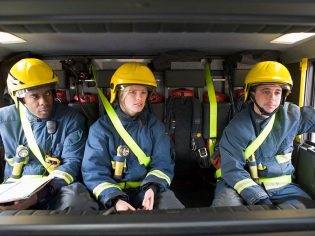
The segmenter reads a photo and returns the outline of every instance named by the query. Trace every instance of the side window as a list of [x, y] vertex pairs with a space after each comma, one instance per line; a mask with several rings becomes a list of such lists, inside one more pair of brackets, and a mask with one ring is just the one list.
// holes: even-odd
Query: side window
[[[304, 105], [309, 106], [311, 106], [315, 108], [315, 77], [314, 70], [315, 60], [310, 60], [308, 64], [306, 79], [305, 84], [304, 104]], [[313, 143], [315, 143], [315, 133], [311, 133], [304, 136], [305, 139], [312, 142]]]
[[[314, 89], [315, 84], [314, 77], [314, 68], [315, 60], [303, 58], [300, 62], [294, 63], [286, 64], [286, 66], [290, 72], [291, 76], [293, 80], [293, 87], [290, 95], [288, 96], [287, 101], [296, 104], [300, 106], [311, 106], [315, 108], [315, 93]], [[311, 133], [309, 134], [303, 134], [300, 138], [300, 135], [297, 139], [299, 142], [301, 137], [303, 139], [300, 141], [310, 141], [315, 143], [315, 133]]]

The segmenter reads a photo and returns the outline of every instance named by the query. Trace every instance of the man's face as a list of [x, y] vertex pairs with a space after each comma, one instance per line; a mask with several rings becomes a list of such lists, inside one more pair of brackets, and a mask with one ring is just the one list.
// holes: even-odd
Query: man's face
[[49, 117], [52, 110], [53, 104], [53, 98], [52, 89], [43, 88], [41, 89], [32, 90], [25, 94], [24, 101], [25, 105], [30, 112], [34, 115], [41, 119]]
[[[282, 94], [282, 89], [280, 85], [275, 84], [271, 84], [269, 85], [261, 85], [256, 88], [255, 92], [253, 92], [253, 95], [258, 105], [263, 108], [266, 112], [271, 113], [276, 109], [277, 109], [281, 102]], [[254, 105], [254, 109], [257, 114], [261, 114], [261, 113], [256, 105]]]

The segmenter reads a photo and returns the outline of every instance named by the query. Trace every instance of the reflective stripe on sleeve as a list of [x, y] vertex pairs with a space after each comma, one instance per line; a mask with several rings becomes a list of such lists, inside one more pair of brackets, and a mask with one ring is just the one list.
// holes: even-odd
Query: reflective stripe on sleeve
[[104, 182], [100, 184], [93, 189], [93, 193], [97, 200], [98, 200], [100, 194], [105, 190], [111, 188], [116, 188], [120, 190], [122, 189], [117, 185], [109, 182]]
[[64, 181], [68, 184], [70, 184], [74, 181], [73, 176], [66, 172], [58, 170], [54, 170], [49, 174], [55, 177], [62, 178], [60, 179], [66, 180]]
[[257, 185], [252, 179], [248, 178], [246, 179], [244, 179], [238, 182], [234, 185], [234, 189], [240, 194], [244, 189], [252, 186]]
[[165, 180], [168, 184], [169, 186], [171, 183], [171, 181], [169, 177], [161, 171], [159, 170], [152, 170], [154, 171], [150, 171], [147, 175], [147, 176], [152, 175], [156, 176], [157, 177]]

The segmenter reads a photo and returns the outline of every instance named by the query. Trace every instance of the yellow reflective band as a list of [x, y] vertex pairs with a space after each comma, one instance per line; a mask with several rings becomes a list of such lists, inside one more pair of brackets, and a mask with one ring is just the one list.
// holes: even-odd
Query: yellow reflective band
[[11, 178], [7, 178], [4, 182], [4, 183], [11, 182], [15, 182], [19, 181], [23, 179], [23, 180], [27, 179], [25, 180], [29, 179], [42, 178], [47, 176], [39, 175], [23, 175], [21, 178], [17, 179]]
[[7, 163], [11, 166], [15, 165], [14, 164], [14, 158], [12, 158], [14, 157], [10, 158], [6, 156], [5, 155], [5, 159]]
[[129, 182], [124, 182], [118, 183], [118, 185], [121, 189], [136, 188], [140, 186], [141, 185], [141, 181], [127, 181]]
[[211, 76], [210, 67], [208, 63], [205, 63], [204, 67], [205, 69], [205, 78], [208, 95], [209, 103], [209, 150], [210, 156], [214, 153], [214, 149], [217, 136], [217, 102], [216, 97], [215, 90], [212, 78]]
[[112, 183], [106, 182], [104, 182], [100, 184], [93, 189], [93, 193], [96, 198], [97, 201], [98, 199], [100, 194], [105, 190], [109, 188], [118, 188], [120, 190], [122, 189], [117, 185]]
[[39, 175], [24, 175], [20, 178], [23, 179], [29, 179], [42, 178], [47, 176]]
[[161, 171], [159, 170], [152, 170], [154, 171], [150, 171], [147, 175], [147, 176], [152, 175], [156, 176], [156, 177], [164, 179], [168, 184], [169, 186], [171, 182], [171, 181], [169, 177]]
[[215, 173], [215, 175], [217, 179], [221, 178], [222, 174], [221, 172], [221, 168], [219, 169], [217, 169]]
[[5, 183], [16, 182], [20, 180], [20, 179], [11, 178], [7, 178], [3, 183]]
[[64, 181], [68, 184], [71, 184], [74, 180], [72, 176], [68, 173], [63, 171], [58, 170], [54, 170], [49, 174], [55, 177], [62, 178], [60, 179], [66, 180]]
[[283, 176], [276, 177], [270, 178], [261, 178], [259, 179], [260, 183], [263, 183], [266, 190], [268, 190], [282, 187], [286, 185], [291, 183], [292, 182], [292, 178], [291, 175], [285, 175]]
[[291, 157], [292, 153], [286, 153], [288, 154], [276, 155], [275, 157], [277, 161], [279, 164], [284, 163], [291, 161]]
[[244, 179], [238, 182], [234, 185], [234, 188], [239, 194], [246, 188], [257, 185], [252, 179], [248, 178], [246, 179]]
[[246, 160], [252, 155], [253, 155], [255, 151], [259, 148], [266, 138], [272, 129], [274, 122], [275, 118], [275, 114], [273, 114], [267, 125], [265, 127], [255, 140], [245, 149], [244, 155]]

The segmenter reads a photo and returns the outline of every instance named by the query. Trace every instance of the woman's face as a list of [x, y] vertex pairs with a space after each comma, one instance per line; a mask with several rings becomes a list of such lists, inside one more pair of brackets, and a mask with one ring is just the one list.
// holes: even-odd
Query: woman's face
[[140, 85], [131, 85], [118, 92], [120, 93], [119, 94], [119, 104], [123, 112], [132, 117], [136, 115], [142, 111], [145, 105], [147, 97], [148, 97], [148, 91], [146, 86]]

